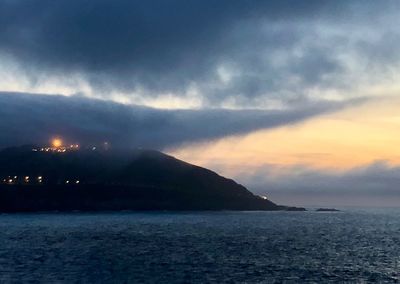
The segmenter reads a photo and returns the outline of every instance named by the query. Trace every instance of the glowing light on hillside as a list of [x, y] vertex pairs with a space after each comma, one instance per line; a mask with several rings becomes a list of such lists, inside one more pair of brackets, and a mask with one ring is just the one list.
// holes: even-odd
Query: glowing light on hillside
[[52, 141], [52, 146], [56, 148], [61, 147], [63, 144], [62, 140], [59, 138], [54, 138]]

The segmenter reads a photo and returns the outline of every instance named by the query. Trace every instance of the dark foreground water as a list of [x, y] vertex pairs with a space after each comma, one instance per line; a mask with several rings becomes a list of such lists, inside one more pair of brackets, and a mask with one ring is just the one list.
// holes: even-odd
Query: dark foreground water
[[400, 280], [400, 210], [352, 211], [336, 213], [290, 212], [219, 212], [197, 213], [108, 213], [90, 214], [81, 213], [67, 214], [0, 214], [0, 282], [97, 283], [201, 283], [205, 282], [226, 283], [244, 282], [251, 283], [276, 283], [383, 282], [391, 283]]

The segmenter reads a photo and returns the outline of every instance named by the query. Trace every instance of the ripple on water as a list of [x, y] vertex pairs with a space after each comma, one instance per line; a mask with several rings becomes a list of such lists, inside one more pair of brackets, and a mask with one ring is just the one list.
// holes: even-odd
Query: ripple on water
[[288, 282], [339, 282], [343, 281], [372, 282], [395, 282], [399, 281], [400, 241], [400, 222], [397, 211], [351, 211], [340, 213], [280, 212], [218, 212], [196, 213], [107, 213], [91, 214], [80, 213], [68, 214], [0, 214], [0, 282], [26, 281], [51, 282], [155, 282], [159, 283], [184, 282]]

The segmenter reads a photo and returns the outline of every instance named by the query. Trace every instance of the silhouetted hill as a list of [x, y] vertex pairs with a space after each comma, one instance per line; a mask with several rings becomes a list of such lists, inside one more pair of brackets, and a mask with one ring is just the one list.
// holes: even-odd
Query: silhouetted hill
[[129, 152], [109, 151], [94, 149], [84, 149], [59, 153], [55, 151], [42, 151], [38, 148], [33, 146], [25, 146], [0, 150], [0, 211], [91, 210], [280, 210], [284, 209], [291, 210], [296, 209], [276, 205], [270, 201], [254, 195], [244, 187], [207, 169], [192, 165], [156, 151], [148, 150], [137, 150]]

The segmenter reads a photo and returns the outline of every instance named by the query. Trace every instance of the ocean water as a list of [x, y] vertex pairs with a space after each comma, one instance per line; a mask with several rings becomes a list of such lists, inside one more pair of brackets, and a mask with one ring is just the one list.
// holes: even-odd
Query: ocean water
[[0, 214], [0, 283], [6, 283], [179, 283], [269, 283], [364, 283], [368, 282], [395, 283], [400, 280], [400, 210], [347, 210], [338, 213], [296, 212], [227, 212], [137, 213], [133, 212], [107, 213]]

